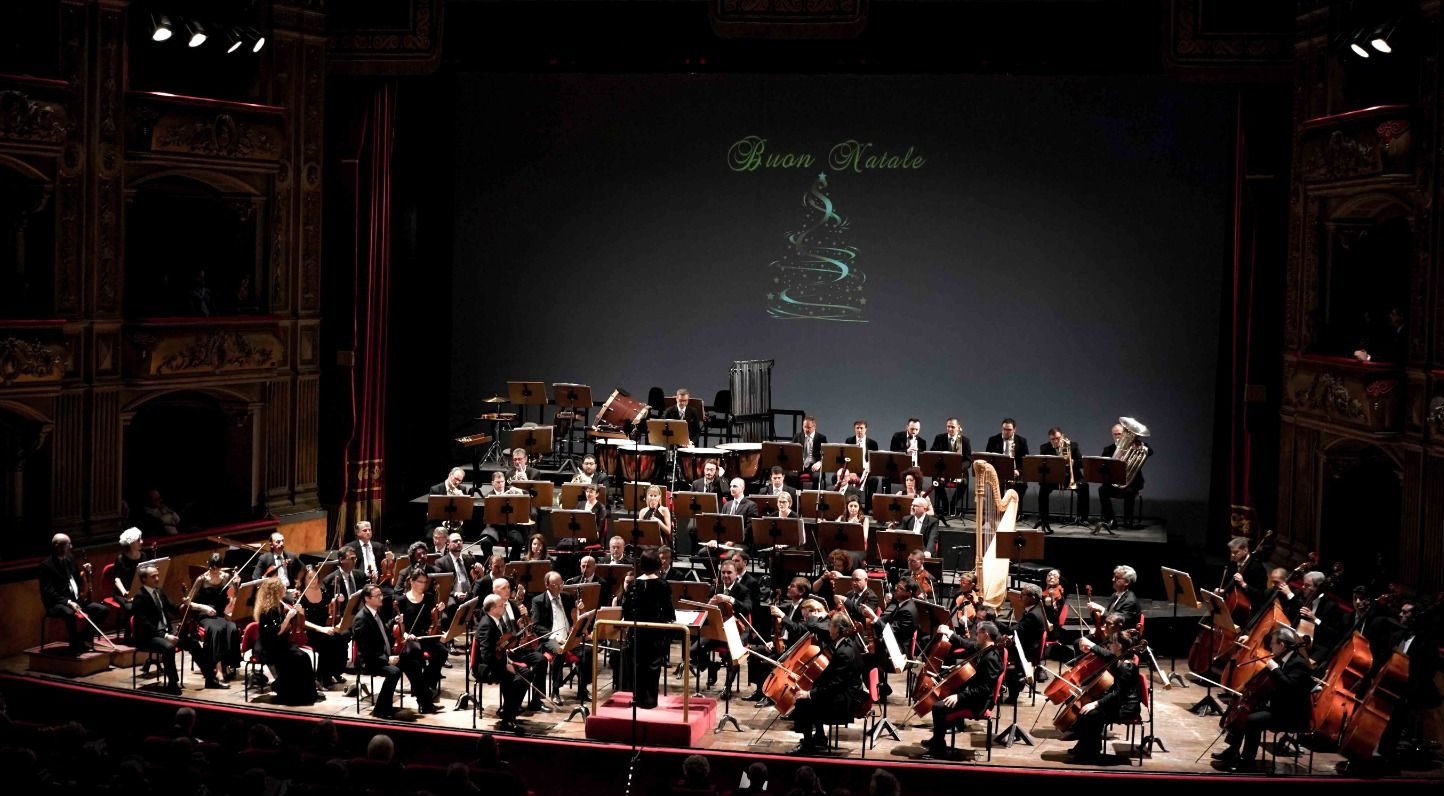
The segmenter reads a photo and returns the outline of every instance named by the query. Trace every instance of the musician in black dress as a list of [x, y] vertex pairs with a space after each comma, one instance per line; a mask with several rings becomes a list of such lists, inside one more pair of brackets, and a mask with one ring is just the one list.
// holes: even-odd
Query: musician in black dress
[[867, 671], [856, 638], [851, 636], [854, 625], [845, 614], [836, 614], [828, 620], [831, 647], [829, 663], [813, 683], [811, 689], [799, 691], [796, 695], [796, 702], [789, 718], [794, 722], [794, 730], [802, 735], [801, 743], [793, 751], [797, 753], [810, 753], [825, 749], [827, 745], [825, 723], [850, 723], [869, 696], [863, 681], [863, 674]]
[[440, 605], [432, 587], [430, 573], [417, 569], [409, 575], [407, 590], [396, 598], [398, 620], [402, 625], [406, 654], [415, 655], [418, 650], [425, 653], [428, 657], [425, 673], [425, 682], [428, 687], [417, 694], [423, 706], [422, 712], [428, 712], [424, 706], [435, 701], [439, 696], [442, 671], [448, 656], [448, 650], [432, 630], [434, 622], [439, 621], [441, 611], [437, 610]]
[[973, 631], [977, 651], [970, 661], [976, 672], [954, 692], [936, 702], [932, 708], [933, 734], [924, 745], [927, 755], [935, 757], [948, 756], [948, 748], [945, 739], [947, 733], [953, 726], [962, 727], [967, 719], [981, 717], [986, 710], [993, 706], [998, 680], [1003, 671], [1003, 653], [998, 644], [999, 634], [996, 624], [990, 621], [982, 621], [977, 624]]
[[194, 585], [192, 604], [205, 607], [198, 624], [204, 629], [203, 653], [196, 656], [205, 663], [205, 687], [215, 689], [230, 688], [222, 679], [229, 679], [240, 663], [240, 632], [226, 612], [233, 598], [238, 580], [222, 569], [224, 558], [221, 553], [213, 553], [208, 560], [208, 570], [199, 576]]
[[[87, 651], [96, 633], [92, 623], [98, 624], [110, 611], [105, 605], [83, 599], [84, 595], [82, 571], [71, 554], [72, 544], [67, 534], [57, 533], [51, 539], [52, 554], [39, 564], [38, 582], [47, 617], [65, 617], [69, 638], [69, 650], [72, 654]], [[82, 612], [91, 619], [90, 623], [78, 615]]]
[[299, 605], [291, 606], [283, 602], [285, 588], [277, 577], [267, 577], [257, 586], [254, 616], [259, 628], [258, 645], [267, 664], [274, 668], [278, 677], [271, 683], [276, 703], [291, 705], [309, 705], [325, 698], [324, 693], [317, 689], [312, 661], [308, 653], [293, 642], [291, 634], [293, 624], [304, 622], [304, 615]]
[[[656, 708], [660, 676], [671, 635], [660, 629], [638, 628], [630, 635], [625, 651], [624, 669], [635, 674], [633, 682], [633, 700], [640, 709]], [[630, 621], [668, 623], [675, 622], [675, 612], [672, 605], [670, 587], [657, 576], [660, 566], [660, 559], [655, 549], [649, 549], [643, 552], [637, 564], [639, 574], [628, 586], [622, 602], [622, 619]]]
[[[1301, 640], [1295, 630], [1277, 625], [1272, 631], [1271, 647], [1272, 657], [1265, 661], [1266, 669], [1253, 676], [1270, 678], [1272, 690], [1267, 697], [1248, 701], [1250, 710], [1243, 722], [1242, 731], [1230, 731], [1227, 735], [1228, 747], [1212, 756], [1235, 771], [1254, 771], [1256, 766], [1255, 759], [1263, 730], [1268, 728], [1297, 730], [1307, 727], [1311, 714], [1310, 692], [1313, 686], [1312, 672], [1307, 656], [1299, 650]], [[1253, 690], [1250, 685], [1244, 685], [1245, 696]]]
[[119, 542], [123, 549], [117, 555], [110, 572], [112, 595], [111, 600], [118, 608], [116, 623], [127, 636], [132, 599], [128, 594], [132, 586], [138, 585], [135, 577], [137, 569], [143, 559], [143, 534], [140, 528], [133, 526], [120, 534]]
[[1137, 659], [1131, 652], [1138, 646], [1141, 638], [1136, 629], [1129, 629], [1118, 634], [1110, 643], [1110, 654], [1113, 659], [1109, 669], [1114, 681], [1102, 696], [1079, 707], [1080, 713], [1072, 729], [1077, 742], [1067, 752], [1075, 762], [1085, 762], [1097, 759], [1103, 750], [1105, 725], [1130, 722], [1138, 719], [1141, 714], [1142, 684]]

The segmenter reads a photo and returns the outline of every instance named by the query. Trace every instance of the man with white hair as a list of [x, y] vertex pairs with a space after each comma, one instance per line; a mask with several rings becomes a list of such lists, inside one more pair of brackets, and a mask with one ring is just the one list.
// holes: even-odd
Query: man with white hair
[[[502, 704], [499, 713], [501, 720], [496, 729], [520, 734], [524, 732], [516, 720], [521, 708], [521, 702], [529, 687], [525, 674], [527, 669], [509, 658], [503, 645], [503, 635], [516, 629], [514, 622], [505, 616], [508, 600], [498, 592], [486, 597], [482, 604], [483, 614], [478, 622], [473, 659], [473, 674], [479, 683], [497, 683], [501, 686]], [[505, 584], [504, 579], [498, 579], [497, 585]]]
[[1089, 610], [1106, 614], [1116, 613], [1122, 615], [1123, 621], [1120, 630], [1136, 627], [1142, 613], [1141, 606], [1138, 599], [1131, 589], [1137, 578], [1136, 571], [1129, 565], [1119, 565], [1113, 569], [1113, 594], [1106, 607], [1090, 600], [1087, 606]]
[[[99, 603], [83, 601], [82, 571], [73, 558], [71, 541], [67, 534], [57, 533], [51, 539], [52, 554], [39, 564], [38, 581], [47, 616], [64, 618], [69, 632], [69, 652], [79, 654], [88, 650], [96, 632], [93, 623], [98, 624], [108, 613], [107, 607]], [[83, 617], [89, 617], [90, 623]]]
[[455, 467], [450, 470], [446, 479], [442, 482], [431, 487], [430, 494], [435, 495], [458, 496], [466, 496], [469, 492], [464, 483], [465, 471], [459, 467]]

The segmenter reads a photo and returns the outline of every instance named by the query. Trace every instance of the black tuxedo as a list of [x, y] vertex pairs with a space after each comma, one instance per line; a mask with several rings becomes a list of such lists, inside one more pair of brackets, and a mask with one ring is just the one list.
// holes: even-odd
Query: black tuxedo
[[[382, 620], [363, 606], [353, 617], [352, 634], [355, 645], [357, 664], [364, 673], [383, 677], [383, 683], [373, 702], [375, 711], [384, 714], [390, 711], [395, 687], [401, 675], [405, 674], [420, 705], [424, 707], [432, 704], [430, 688], [426, 685], [422, 667], [422, 654], [416, 645], [393, 648], [391, 638]], [[398, 656], [398, 665], [391, 664], [388, 658], [393, 655]]]
[[[812, 435], [813, 439], [811, 457], [811, 462], [816, 463], [820, 462], [822, 458], [822, 446], [827, 443], [827, 439], [825, 435], [816, 432]], [[807, 453], [805, 439], [807, 434], [799, 432], [790, 440], [794, 443], [804, 445], [804, 459], [808, 458]]]
[[1120, 630], [1136, 627], [1142, 612], [1140, 602], [1131, 589], [1127, 589], [1120, 593], [1115, 593], [1105, 600], [1097, 600], [1105, 609], [1105, 618], [1108, 613], [1118, 613], [1122, 615], [1123, 619]]
[[343, 601], [367, 584], [367, 580], [359, 568], [353, 568], [349, 574], [349, 585], [346, 574], [342, 569], [337, 568], [328, 575], [323, 583], [323, 592], [328, 600], [340, 595]]
[[[798, 490], [789, 485], [784, 484], [781, 491], [789, 495], [791, 499], [794, 511], [799, 508], [799, 495]], [[772, 484], [768, 482], [756, 493], [765, 496], [772, 496], [777, 494]]]
[[[363, 551], [363, 545], [359, 539], [355, 539], [343, 546], [343, 550], [348, 548], [354, 550], [357, 556], [356, 571], [363, 578], [362, 583], [373, 582], [365, 571], [365, 557]], [[374, 565], [379, 573], [379, 569], [387, 551], [386, 547], [373, 539], [369, 544], [372, 553]]]
[[686, 407], [685, 415], [679, 411], [675, 399], [668, 407], [663, 415], [663, 419], [670, 420], [685, 420], [687, 425], [690, 439], [695, 446], [701, 443], [702, 417], [690, 404]]
[[142, 588], [132, 603], [132, 617], [135, 628], [135, 640], [138, 647], [162, 653], [161, 663], [165, 673], [167, 687], [178, 684], [178, 675], [175, 662], [176, 643], [167, 638], [167, 634], [179, 636], [178, 618], [179, 610], [163, 591]]
[[268, 574], [278, 574], [280, 568], [284, 567], [287, 579], [286, 584], [287, 588], [295, 588], [302, 569], [300, 562], [296, 555], [288, 551], [282, 551], [282, 562], [278, 563], [274, 554], [270, 551], [259, 554], [250, 579], [260, 579], [266, 576], [275, 564], [278, 570]]
[[[553, 629], [552, 620], [551, 596], [546, 590], [532, 596], [529, 609], [536, 634], [544, 637], [550, 634]], [[575, 609], [575, 597], [571, 594], [563, 592], [560, 596], [564, 614], [569, 618]], [[539, 642], [544, 645], [548, 642]]]
[[507, 483], [509, 484], [517, 480], [535, 481], [539, 479], [539, 470], [531, 466], [527, 466], [524, 471], [525, 479], [516, 479], [516, 470], [509, 468], [506, 471]]
[[1031, 665], [1041, 666], [1041, 656], [1044, 638], [1047, 626], [1047, 617], [1041, 601], [1028, 609], [1019, 620], [1016, 629], [1021, 647], [1028, 658]]
[[[1073, 477], [1076, 484], [1077, 504], [1078, 508], [1077, 515], [1081, 520], [1086, 520], [1090, 507], [1090, 491], [1088, 482], [1084, 480], [1082, 468], [1082, 456], [1076, 451], [1076, 444], [1071, 452], [1072, 458]], [[1058, 489], [1066, 489], [1066, 484], [1044, 483], [1039, 485], [1039, 515], [1042, 526], [1047, 527], [1050, 523], [1050, 512], [1048, 500], [1052, 492]], [[1039, 454], [1046, 456], [1057, 456], [1061, 454], [1050, 441], [1040, 445]]]
[[[1030, 451], [1026, 438], [1015, 433], [1013, 437], [1013, 457], [1015, 461], [1015, 469], [1021, 473], [1023, 457], [1029, 455]], [[999, 472], [998, 476], [1000, 483], [1005, 482], [1019, 494], [1019, 502], [1020, 510], [1029, 485], [1025, 482], [1015, 481], [1013, 474]], [[986, 452], [993, 453], [1004, 453], [1004, 443], [1001, 433], [990, 437], [985, 448]]]
[[[875, 438], [871, 437], [866, 438], [865, 451], [875, 451], [879, 450], [879, 446]], [[845, 440], [845, 444], [850, 445], [856, 445], [858, 444], [856, 436], [850, 436]], [[860, 471], [861, 467], [856, 469]]]
[[904, 655], [911, 655], [913, 651], [914, 634], [922, 627], [920, 608], [912, 597], [900, 602], [894, 602], [882, 613], [880, 620], [885, 624], [893, 625], [896, 640], [903, 651]]
[[500, 683], [503, 703], [499, 714], [504, 721], [513, 721], [520, 711], [522, 699], [529, 690], [527, 680], [521, 673], [525, 669], [518, 669], [517, 673], [508, 672], [505, 663], [505, 653], [499, 648], [504, 630], [497, 620], [489, 614], [483, 613], [479, 621], [474, 639], [473, 662], [473, 674], [479, 683]]
[[[743, 517], [744, 535], [744, 546], [750, 550], [753, 545], [751, 522], [759, 516], [759, 512], [756, 502], [744, 497], [736, 501], [728, 500], [725, 505], [719, 507], [720, 512], [726, 514], [737, 514]], [[734, 511], [732, 507], [734, 501], [737, 505]]]
[[[929, 450], [933, 451], [948, 452], [954, 452], [953, 446], [949, 444], [949, 435], [945, 432], [935, 436]], [[972, 450], [970, 438], [965, 435], [960, 435], [960, 450], [956, 451], [961, 453], [966, 461], [970, 462], [972, 454]]]
[[710, 488], [707, 486], [705, 478], [698, 478], [692, 482], [690, 491], [699, 492], [709, 492], [718, 495], [719, 501], [719, 508], [728, 495], [728, 481], [721, 477], [712, 479]]
[[[38, 583], [47, 616], [66, 619], [69, 632], [69, 645], [72, 652], [83, 651], [96, 634], [90, 624], [79, 618], [69, 605], [72, 601], [80, 605], [83, 612], [98, 624], [108, 613], [108, 608], [99, 602], [83, 603], [79, 594], [73, 595], [71, 589], [72, 579], [77, 592], [83, 588], [80, 571], [74, 559], [70, 557], [60, 558], [52, 555], [42, 560], [38, 568]], [[93, 578], [100, 574], [94, 573]]]
[[[908, 446], [908, 436], [906, 431], [898, 431], [893, 434], [890, 443], [889, 450], [895, 452], [907, 452]], [[920, 433], [917, 437], [916, 449], [920, 452], [927, 450], [927, 445], [925, 440]]]
[[1250, 761], [1254, 759], [1263, 730], [1267, 728], [1298, 730], [1307, 729], [1311, 713], [1312, 669], [1306, 657], [1296, 650], [1285, 654], [1278, 667], [1266, 671], [1274, 687], [1266, 707], [1258, 707], [1247, 717], [1243, 732], [1228, 732], [1228, 750], [1237, 753], [1242, 742], [1241, 760]]
[[[922, 549], [929, 555], [935, 554], [940, 534], [940, 522], [936, 517], [925, 514], [921, 519], [921, 530], [923, 542]], [[897, 527], [898, 530], [913, 531], [918, 524], [918, 519], [909, 514]]]

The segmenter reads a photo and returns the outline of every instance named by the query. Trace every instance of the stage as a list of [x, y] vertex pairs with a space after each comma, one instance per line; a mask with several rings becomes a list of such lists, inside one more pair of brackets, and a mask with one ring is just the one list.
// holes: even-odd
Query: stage
[[[684, 754], [697, 750], [713, 757], [714, 770], [726, 770], [730, 760], [738, 771], [755, 758], [786, 769], [806, 762], [824, 771], [858, 765], [895, 767], [909, 794], [953, 790], [953, 775], [976, 777], [985, 771], [992, 775], [1099, 776], [1126, 774], [1140, 780], [1224, 776], [1207, 755], [1222, 748], [1216, 717], [1197, 717], [1187, 709], [1205, 695], [1202, 687], [1164, 689], [1154, 676], [1155, 722], [1151, 732], [1166, 748], [1152, 748], [1139, 764], [1136, 747], [1126, 741], [1122, 726], [1111, 730], [1104, 760], [1088, 765], [1072, 764], [1064, 751], [1069, 745], [1051, 725], [1055, 709], [1039, 693], [1035, 701], [1025, 691], [1016, 713], [1017, 724], [1031, 733], [1037, 744], [994, 745], [988, 761], [983, 724], [975, 721], [957, 735], [957, 754], [950, 760], [923, 759], [921, 743], [930, 735], [929, 719], [919, 719], [894, 699], [885, 714], [898, 729], [898, 741], [883, 735], [875, 747], [864, 748], [862, 721], [841, 729], [838, 749], [811, 757], [786, 756], [800, 738], [774, 711], [737, 700], [715, 703], [715, 717], [728, 713], [738, 724], [715, 733], [709, 726], [692, 748], [663, 748], [642, 737], [636, 741], [648, 756], [669, 761], [648, 766], [672, 775]], [[248, 703], [239, 678], [229, 690], [203, 690], [199, 673], [189, 670], [181, 697], [166, 696], [153, 688], [154, 678], [142, 679], [140, 688], [132, 691], [130, 670], [117, 667], [85, 677], [68, 678], [30, 672], [25, 655], [0, 661], [6, 698], [14, 705], [90, 700], [101, 703], [129, 700], [163, 712], [185, 703], [203, 714], [250, 716], [259, 721], [288, 723], [331, 719], [355, 733], [438, 734], [468, 755], [475, 734], [471, 709], [455, 710], [464, 682], [460, 661], [444, 672], [441, 714], [419, 717], [410, 698], [395, 720], [372, 719], [365, 701], [358, 715], [355, 701], [337, 685], [323, 702], [307, 707], [273, 706], [269, 693], [252, 692]], [[626, 766], [632, 745], [587, 740], [581, 716], [567, 717], [576, 706], [573, 687], [567, 686], [563, 705], [555, 712], [522, 714], [525, 737], [506, 739], [507, 755], [515, 760], [537, 757], [538, 793], [554, 792], [542, 783], [556, 779], [560, 788], [573, 767], [549, 765], [550, 744], [566, 741], [569, 752], [620, 762], [594, 765], [588, 776]], [[1307, 755], [1296, 765], [1291, 758], [1279, 757], [1276, 774], [1307, 778], [1316, 785], [1344, 784], [1362, 775], [1357, 767], [1342, 766], [1339, 755], [1320, 750], [1314, 755], [1312, 773], [1304, 771]], [[487, 685], [482, 698], [486, 709], [475, 729], [489, 732], [496, 724], [497, 687]], [[1389, 781], [1438, 784], [1442, 773], [1438, 767], [1425, 771], [1390, 772]], [[1267, 780], [1274, 775], [1227, 775], [1241, 785]], [[1015, 720], [1011, 707], [1000, 711], [1000, 729]], [[598, 695], [604, 702], [612, 692], [605, 672]], [[903, 691], [903, 676], [894, 673], [889, 679], [898, 695]], [[860, 768], [847, 775], [835, 773], [824, 781], [837, 782], [841, 776], [862, 776]], [[429, 740], [427, 760], [440, 753]], [[678, 695], [678, 681], [669, 677], [671, 694]], [[706, 690], [707, 697], [719, 698], [719, 688]], [[1437, 715], [1426, 726], [1439, 727]]]

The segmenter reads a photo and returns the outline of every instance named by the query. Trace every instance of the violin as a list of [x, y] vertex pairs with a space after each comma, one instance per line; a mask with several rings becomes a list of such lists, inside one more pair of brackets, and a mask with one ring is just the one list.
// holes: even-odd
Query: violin
[[[1091, 621], [1095, 634], [1101, 637], [1105, 632], [1105, 616], [1103, 611], [1093, 609]], [[1093, 597], [1093, 593], [1091, 585], [1087, 585], [1085, 589], [1088, 600], [1091, 602]]]
[[288, 635], [293, 645], [299, 647], [307, 645], [310, 641], [307, 633], [306, 618], [303, 606], [299, 598], [296, 603], [291, 606], [293, 612], [288, 629]]
[[379, 564], [379, 572], [377, 576], [378, 585], [385, 586], [393, 586], [395, 582], [395, 566], [396, 560], [394, 552], [388, 550]]

